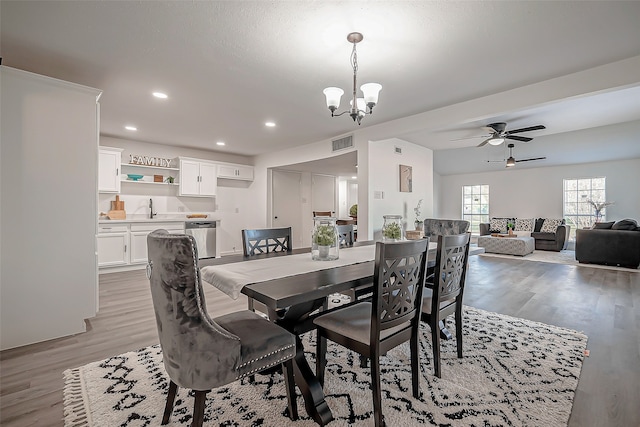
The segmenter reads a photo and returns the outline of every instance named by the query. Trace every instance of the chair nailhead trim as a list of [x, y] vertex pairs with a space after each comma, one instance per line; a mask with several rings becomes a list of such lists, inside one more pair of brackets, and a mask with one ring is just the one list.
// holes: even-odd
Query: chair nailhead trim
[[260, 360], [275, 354], [289, 349], [290, 348], [294, 347], [294, 345], [289, 345], [291, 346], [288, 346], [266, 354], [256, 359], [251, 360], [246, 362], [239, 366], [238, 365], [238, 369], [239, 369], [245, 366], [253, 363]]
[[[254, 369], [250, 371], [236, 377], [235, 379], [237, 380], [253, 374], [259, 372], [268, 368], [282, 363], [283, 362], [293, 358], [295, 355], [295, 353], [290, 353], [292, 354], [287, 355], [282, 358], [267, 365], [261, 366]], [[291, 347], [286, 347], [289, 348], [294, 346], [289, 346]], [[245, 363], [243, 366], [246, 365]], [[255, 359], [258, 360], [260, 359]]]

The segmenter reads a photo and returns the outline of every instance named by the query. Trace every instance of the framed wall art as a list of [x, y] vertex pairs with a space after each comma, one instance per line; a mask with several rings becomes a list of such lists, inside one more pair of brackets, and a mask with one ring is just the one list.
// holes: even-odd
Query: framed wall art
[[399, 165], [400, 190], [400, 192], [412, 192], [412, 167], [405, 165]]

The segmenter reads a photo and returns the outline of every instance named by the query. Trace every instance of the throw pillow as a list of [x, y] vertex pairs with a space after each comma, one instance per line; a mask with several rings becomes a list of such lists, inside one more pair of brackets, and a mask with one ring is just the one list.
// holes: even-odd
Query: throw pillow
[[510, 220], [506, 218], [491, 218], [489, 228], [491, 232], [506, 233], [507, 231], [507, 224]]
[[540, 232], [544, 221], [544, 218], [538, 218], [535, 220], [534, 231], [535, 232]]
[[563, 220], [561, 219], [553, 219], [546, 218], [544, 221], [540, 230], [542, 232], [555, 233], [557, 229], [560, 225], [562, 225]]
[[614, 224], [614, 221], [610, 221], [612, 222], [598, 222], [593, 225], [592, 229], [611, 229]]
[[513, 231], [526, 231], [531, 232], [533, 231], [534, 223], [534, 219], [532, 218], [530, 219], [516, 219], [515, 222], [515, 230]]
[[638, 225], [636, 221], [632, 219], [625, 219], [617, 222], [611, 227], [614, 230], [635, 230]]

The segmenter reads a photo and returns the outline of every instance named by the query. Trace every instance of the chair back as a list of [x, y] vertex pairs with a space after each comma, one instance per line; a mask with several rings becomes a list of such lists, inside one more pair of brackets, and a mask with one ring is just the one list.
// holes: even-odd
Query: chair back
[[379, 341], [380, 332], [409, 322], [417, 327], [422, 304], [422, 293], [423, 289], [428, 246], [428, 240], [422, 239], [413, 241], [389, 242], [377, 242], [375, 263], [372, 305], [371, 342]]
[[338, 237], [340, 246], [353, 246], [355, 240], [354, 236], [354, 232], [353, 225], [337, 225], [336, 228], [338, 233]]
[[171, 234], [164, 230], [155, 230], [147, 236], [148, 257], [147, 274], [149, 279], [158, 332], [165, 368], [170, 378], [179, 386], [196, 390], [207, 390], [234, 381], [237, 375], [235, 367], [240, 359], [240, 340], [219, 325], [207, 315], [199, 270], [196, 242], [193, 236], [181, 234]]
[[470, 233], [465, 233], [456, 235], [438, 236], [438, 245], [436, 257], [436, 263], [434, 271], [432, 307], [432, 313], [436, 313], [442, 302], [457, 299], [461, 302], [464, 289], [469, 253]]
[[437, 240], [434, 236], [451, 235], [455, 235], [465, 233], [468, 231], [470, 225], [469, 221], [463, 220], [437, 219], [433, 218], [426, 218], [424, 222], [423, 228], [425, 236], [433, 236], [435, 238], [429, 240], [434, 242]]
[[243, 250], [245, 256], [253, 256], [258, 254], [276, 252], [292, 252], [291, 239], [291, 227], [283, 228], [257, 229], [250, 230], [246, 229], [242, 230]]

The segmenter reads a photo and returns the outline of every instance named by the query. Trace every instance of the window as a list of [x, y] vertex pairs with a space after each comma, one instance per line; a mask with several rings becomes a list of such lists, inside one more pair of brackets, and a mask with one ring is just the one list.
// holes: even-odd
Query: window
[[[595, 212], [593, 206], [587, 201], [604, 202], [606, 199], [606, 177], [595, 177], [593, 178], [569, 179], [564, 179], [564, 198], [563, 215], [566, 221], [571, 227], [571, 237], [575, 237], [575, 230], [578, 228], [591, 227], [595, 221]], [[605, 220], [606, 210], [601, 219]]]
[[470, 222], [470, 231], [474, 234], [479, 234], [479, 223], [489, 223], [489, 185], [472, 185], [468, 186], [463, 186], [463, 211], [462, 213], [463, 219]]

